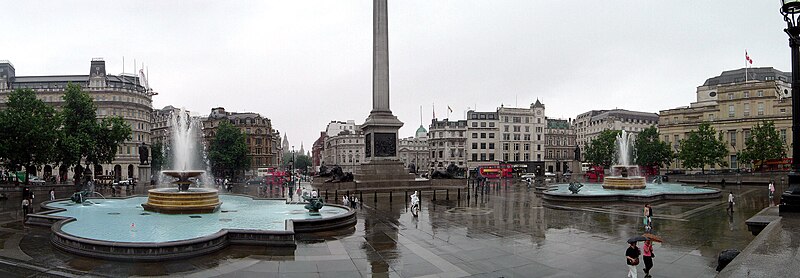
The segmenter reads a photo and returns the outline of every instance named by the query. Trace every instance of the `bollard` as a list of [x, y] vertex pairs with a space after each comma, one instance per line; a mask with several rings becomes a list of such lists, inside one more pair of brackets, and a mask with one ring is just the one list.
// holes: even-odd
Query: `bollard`
[[392, 203], [393, 199], [393, 191], [390, 191], [389, 194], [390, 199], [390, 203]]
[[449, 197], [449, 189], [447, 189], [446, 192], [446, 200], [450, 200]]
[[460, 197], [461, 192], [460, 188], [458, 189], [457, 190], [457, 200], [460, 201], [461, 199], [461, 195]]
[[437, 190], [433, 189], [433, 196], [432, 201], [436, 201], [436, 191]]
[[404, 203], [406, 208], [408, 208], [408, 191], [404, 191]]
[[326, 188], [325, 193], [325, 200], [327, 203], [328, 199], [328, 191]]
[[334, 196], [335, 202], [338, 202], [338, 190], [335, 190]]
[[377, 191], [373, 191], [373, 195], [374, 203], [377, 203]]
[[363, 191], [359, 191], [359, 200], [363, 200]]

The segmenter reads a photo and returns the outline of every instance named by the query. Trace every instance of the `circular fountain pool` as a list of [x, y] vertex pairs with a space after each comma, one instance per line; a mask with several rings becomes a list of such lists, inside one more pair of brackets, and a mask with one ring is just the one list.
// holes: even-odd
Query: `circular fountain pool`
[[141, 205], [148, 200], [146, 196], [106, 199], [91, 199], [85, 204], [77, 204], [67, 200], [60, 200], [46, 203], [45, 207], [53, 211], [41, 213], [33, 218], [46, 218], [51, 220], [54, 236], [50, 239], [56, 247], [69, 252], [108, 259], [127, 260], [158, 260], [190, 257], [212, 252], [233, 244], [284, 246], [294, 246], [294, 234], [350, 227], [356, 223], [355, 211], [346, 207], [328, 204], [317, 213], [311, 213], [300, 204], [287, 203], [283, 200], [256, 199], [241, 195], [218, 195], [222, 205], [216, 212], [200, 214], [163, 214], [144, 210]]
[[569, 184], [557, 184], [548, 189], [543, 192], [543, 199], [551, 201], [584, 201], [588, 202], [619, 201], [648, 202], [662, 200], [685, 200], [708, 199], [718, 198], [722, 195], [719, 190], [712, 188], [694, 186], [676, 183], [647, 183], [645, 187], [640, 189], [618, 190], [604, 188], [603, 184], [597, 183], [584, 183], [580, 191], [576, 194], [572, 194], [569, 189]]

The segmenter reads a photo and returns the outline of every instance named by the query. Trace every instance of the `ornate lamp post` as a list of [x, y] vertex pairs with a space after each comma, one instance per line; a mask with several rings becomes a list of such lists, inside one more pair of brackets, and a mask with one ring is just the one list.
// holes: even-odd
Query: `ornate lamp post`
[[782, 0], [782, 6], [780, 10], [788, 27], [784, 31], [788, 34], [791, 53], [792, 83], [791, 82], [792, 98], [792, 169], [788, 175], [789, 189], [782, 194], [780, 208], [780, 212], [795, 212], [800, 211], [800, 89], [800, 27], [797, 26], [800, 15], [800, 0]]

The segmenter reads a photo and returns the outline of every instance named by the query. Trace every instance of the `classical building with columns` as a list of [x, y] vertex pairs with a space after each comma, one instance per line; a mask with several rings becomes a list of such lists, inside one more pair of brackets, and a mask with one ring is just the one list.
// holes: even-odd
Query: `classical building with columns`
[[[792, 119], [791, 98], [791, 73], [783, 72], [770, 67], [762, 67], [724, 71], [720, 75], [709, 78], [696, 89], [696, 101], [686, 106], [660, 111], [658, 126], [662, 140], [672, 146], [674, 151], [679, 149], [680, 140], [685, 139], [688, 133], [697, 129], [701, 123], [708, 122], [716, 131], [721, 132], [728, 148], [729, 155], [725, 160], [731, 169], [747, 168], [751, 165], [739, 165], [736, 153], [742, 150], [753, 126], [764, 121], [772, 121], [787, 147], [787, 156], [791, 156], [790, 145], [792, 141], [791, 123]], [[675, 169], [684, 169], [681, 161], [677, 158], [669, 168]], [[718, 167], [717, 165], [707, 165], [707, 169]]]
[[415, 136], [400, 139], [400, 143], [398, 151], [399, 156], [405, 167], [410, 170], [412, 165], [414, 166], [417, 173], [427, 173], [429, 168], [429, 157], [430, 159], [429, 151], [427, 130], [421, 125], [420, 126], [415, 133]]
[[592, 110], [578, 115], [575, 120], [576, 138], [578, 146], [581, 148], [581, 153], [585, 153], [585, 145], [590, 143], [600, 135], [604, 130], [625, 130], [632, 133], [637, 133], [642, 130], [651, 126], [658, 124], [659, 118], [658, 114], [647, 112], [633, 111], [622, 109], [614, 109], [610, 110]]
[[[149, 177], [140, 177], [138, 169], [140, 165], [138, 147], [143, 144], [151, 145], [151, 136], [152, 98], [155, 94], [147, 85], [140, 75], [124, 73], [117, 75], [107, 74], [105, 61], [101, 58], [92, 58], [88, 74], [80, 75], [16, 76], [15, 66], [8, 61], [0, 60], [0, 109], [4, 108], [10, 94], [13, 90], [24, 88], [32, 89], [36, 94], [38, 99], [59, 109], [63, 104], [64, 91], [68, 83], [78, 84], [87, 93], [91, 96], [97, 109], [97, 117], [120, 116], [132, 127], [131, 139], [120, 144], [115, 158], [111, 163], [92, 166], [92, 171], [95, 176], [110, 176], [117, 180], [132, 178], [137, 179], [149, 179]], [[27, 169], [29, 173], [45, 178], [58, 175], [60, 181], [70, 180], [74, 172], [83, 172], [83, 167], [68, 168], [64, 165], [55, 170], [55, 165], [42, 165], [32, 169]]]

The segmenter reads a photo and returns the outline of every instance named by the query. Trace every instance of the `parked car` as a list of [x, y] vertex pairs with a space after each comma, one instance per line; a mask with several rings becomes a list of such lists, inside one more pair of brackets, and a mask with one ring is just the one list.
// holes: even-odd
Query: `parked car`
[[247, 180], [245, 183], [248, 185], [262, 185], [266, 184], [265, 179], [262, 177], [257, 177]]
[[549, 181], [547, 182], [554, 181], [556, 177], [556, 175], [555, 174], [550, 172], [546, 172], [544, 175], [545, 179], [545, 181]]
[[35, 185], [45, 185], [45, 180], [42, 179], [36, 176], [32, 176], [32, 175], [28, 177], [30, 184]]
[[533, 179], [535, 178], [535, 173], [527, 173], [520, 176], [520, 177], [522, 180]]

